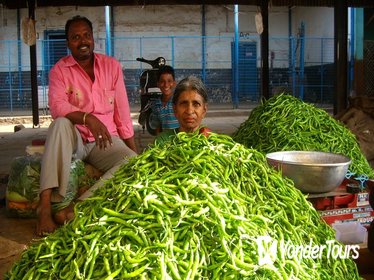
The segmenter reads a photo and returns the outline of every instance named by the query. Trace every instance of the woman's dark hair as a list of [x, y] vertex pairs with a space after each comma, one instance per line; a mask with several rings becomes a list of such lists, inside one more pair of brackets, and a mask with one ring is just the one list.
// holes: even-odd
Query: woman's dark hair
[[65, 36], [67, 41], [68, 39], [68, 32], [71, 25], [71, 24], [80, 21], [85, 21], [90, 28], [92, 32], [93, 30], [92, 23], [88, 18], [78, 15], [77, 15], [68, 20], [65, 25]]
[[195, 76], [188, 76], [180, 81], [177, 85], [174, 92], [172, 100], [173, 104], [177, 104], [179, 97], [181, 93], [188, 90], [192, 90], [196, 91], [199, 95], [201, 95], [205, 103], [209, 102], [208, 101], [207, 91], [206, 88], [201, 79]]

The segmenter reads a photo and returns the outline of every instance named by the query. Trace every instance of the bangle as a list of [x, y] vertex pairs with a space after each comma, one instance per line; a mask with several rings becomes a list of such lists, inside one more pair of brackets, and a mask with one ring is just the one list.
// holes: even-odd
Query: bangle
[[85, 112], [83, 116], [83, 125], [86, 126], [86, 118], [89, 113], [87, 112]]

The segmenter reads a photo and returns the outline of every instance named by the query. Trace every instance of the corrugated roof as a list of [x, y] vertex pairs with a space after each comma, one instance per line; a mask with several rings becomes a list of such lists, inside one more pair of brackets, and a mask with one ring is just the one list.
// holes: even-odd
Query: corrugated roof
[[[55, 6], [103, 6], [107, 5], [111, 6], [132, 5], [198, 5], [204, 4], [209, 5], [228, 5], [232, 4], [247, 5], [255, 5], [259, 6], [266, 0], [36, 0], [36, 7]], [[268, 0], [269, 4], [275, 6], [314, 6], [333, 7], [336, 1], [342, 2], [345, 0]], [[5, 7], [10, 9], [21, 8], [28, 8], [28, 0], [0, 0], [0, 3]], [[374, 7], [374, 0], [346, 0], [347, 6], [350, 7]]]

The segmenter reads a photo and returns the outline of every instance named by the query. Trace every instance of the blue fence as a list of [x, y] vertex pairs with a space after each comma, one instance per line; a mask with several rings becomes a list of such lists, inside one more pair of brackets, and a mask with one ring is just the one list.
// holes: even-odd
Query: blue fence
[[[240, 37], [239, 46], [239, 62], [233, 60], [233, 37], [225, 36], [170, 36], [166, 37], [112, 37], [110, 53], [120, 61], [123, 66], [126, 85], [128, 93], [130, 104], [140, 103], [138, 82], [140, 73], [149, 66], [136, 61], [137, 56], [152, 59], [161, 56], [165, 57], [168, 64], [175, 68], [177, 80], [191, 74], [199, 76], [203, 79], [209, 91], [209, 101], [217, 103], [232, 102], [234, 69], [238, 69], [238, 92], [239, 102], [258, 102], [260, 98], [261, 73], [260, 38], [256, 36]], [[308, 102], [324, 104], [331, 104], [333, 99], [334, 77], [334, 38], [318, 38], [280, 37], [269, 39], [270, 91], [274, 94], [282, 91], [286, 91]], [[4, 55], [0, 60], [0, 110], [4, 112], [31, 109], [30, 61], [29, 54], [29, 47], [19, 41], [0, 41], [0, 50]], [[37, 40], [38, 97], [40, 110], [47, 108], [48, 78], [49, 69], [59, 58], [68, 53], [64, 40]], [[97, 39], [95, 43], [97, 52], [106, 53], [106, 44], [105, 39]]]

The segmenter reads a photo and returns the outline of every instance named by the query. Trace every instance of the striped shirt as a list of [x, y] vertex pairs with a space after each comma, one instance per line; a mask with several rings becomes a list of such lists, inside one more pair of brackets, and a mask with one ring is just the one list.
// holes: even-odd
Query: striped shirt
[[163, 106], [161, 99], [157, 99], [154, 104], [154, 109], [157, 114], [158, 115], [161, 122], [162, 131], [163, 130], [174, 129], [179, 127], [179, 123], [174, 114], [173, 105], [171, 98], [168, 102], [167, 102], [165, 106]]

